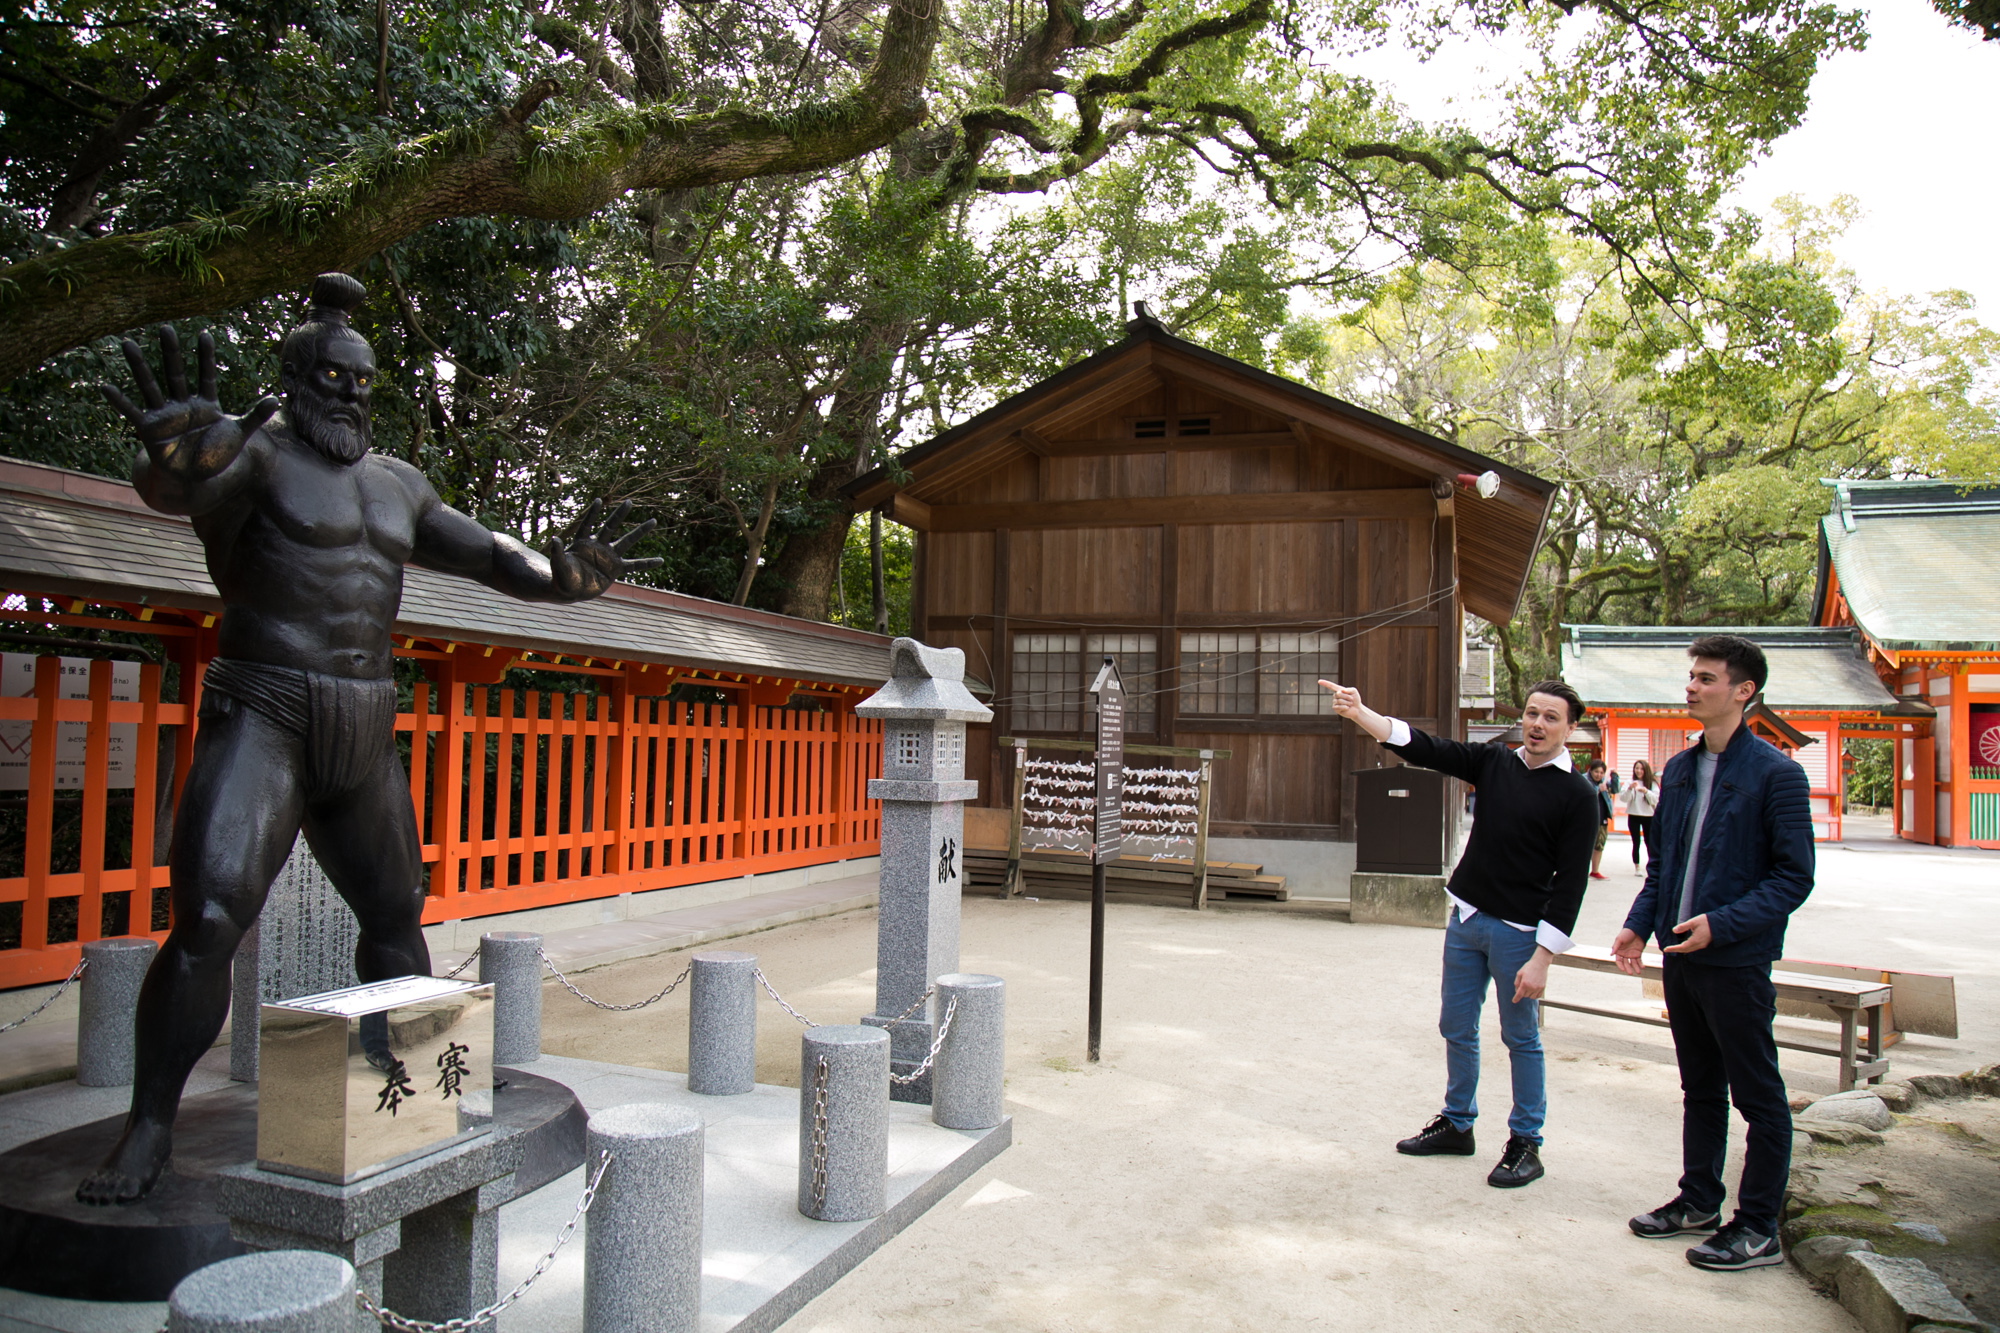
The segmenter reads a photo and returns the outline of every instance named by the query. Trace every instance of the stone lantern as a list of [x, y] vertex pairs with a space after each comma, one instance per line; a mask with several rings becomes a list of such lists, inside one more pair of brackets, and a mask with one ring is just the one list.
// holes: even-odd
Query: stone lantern
[[[882, 777], [870, 780], [867, 795], [882, 802], [876, 1011], [861, 1021], [890, 1030], [892, 1071], [905, 1075], [922, 1063], [934, 1038], [939, 1011], [934, 999], [903, 1018], [940, 976], [958, 972], [964, 802], [976, 796], [978, 783], [964, 777], [966, 722], [991, 720], [992, 714], [965, 688], [963, 651], [930, 647], [903, 637], [891, 645], [891, 679], [854, 712], [884, 721]], [[892, 1095], [899, 1100], [930, 1102], [929, 1074], [909, 1085], [892, 1084]]]

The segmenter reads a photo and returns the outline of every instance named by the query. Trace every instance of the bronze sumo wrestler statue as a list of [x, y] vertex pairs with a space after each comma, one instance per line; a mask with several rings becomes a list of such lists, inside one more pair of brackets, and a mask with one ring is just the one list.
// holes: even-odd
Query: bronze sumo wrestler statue
[[407, 563], [469, 578], [523, 600], [570, 603], [599, 596], [627, 571], [660, 563], [622, 555], [653, 523], [612, 540], [630, 505], [598, 524], [601, 505], [593, 503], [569, 535], [540, 554], [447, 506], [414, 466], [370, 452], [373, 353], [348, 320], [366, 292], [352, 276], [332, 272], [315, 280], [306, 319], [282, 342], [282, 402], [266, 397], [239, 418], [219, 410], [212, 338], [200, 335], [193, 394], [172, 327], [159, 329], [166, 392], [134, 342], [123, 343], [144, 406], [105, 385], [106, 397], [135, 425], [142, 446], [131, 472], [139, 494], [157, 511], [190, 516], [224, 605], [217, 656], [206, 671], [193, 762], [176, 810], [171, 855], [174, 927], [146, 976], [139, 1003], [134, 1100], [122, 1137], [76, 1193], [86, 1204], [132, 1203], [152, 1189], [170, 1157], [172, 1129], [186, 1078], [218, 1033], [229, 1006], [231, 960], [300, 832], [359, 922], [356, 971], [364, 982], [431, 972], [420, 923], [423, 889], [418, 830], [392, 731], [396, 702], [390, 637]]

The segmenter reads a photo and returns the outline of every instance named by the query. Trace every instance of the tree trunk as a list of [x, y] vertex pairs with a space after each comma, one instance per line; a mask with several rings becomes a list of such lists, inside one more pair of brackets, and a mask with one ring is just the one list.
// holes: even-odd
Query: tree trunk
[[772, 574], [783, 586], [779, 608], [784, 614], [820, 621], [828, 620], [852, 511], [838, 492], [855, 474], [852, 458], [829, 458], [821, 463], [806, 484], [804, 497], [809, 511], [825, 511], [825, 516], [816, 526], [793, 531], [771, 563]]
[[878, 507], [870, 514], [870, 557], [873, 630], [878, 634], [887, 635], [889, 622], [884, 573], [882, 519], [881, 511]]
[[746, 535], [747, 548], [743, 567], [738, 584], [732, 597], [732, 603], [739, 606], [745, 605], [759, 569], [763, 548], [776, 507], [778, 480], [774, 477], [767, 485], [761, 498], [758, 516], [752, 528]]

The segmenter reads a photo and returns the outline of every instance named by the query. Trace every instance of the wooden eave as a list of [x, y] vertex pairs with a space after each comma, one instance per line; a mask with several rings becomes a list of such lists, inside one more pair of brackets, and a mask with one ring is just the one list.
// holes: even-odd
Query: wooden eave
[[932, 507], [932, 499], [982, 474], [1025, 457], [1248, 447], [1278, 442], [1257, 437], [1192, 437], [1154, 441], [1064, 441], [1065, 430], [1080, 427], [1164, 382], [1180, 380], [1290, 424], [1292, 435], [1307, 442], [1312, 431], [1424, 478], [1492, 470], [1502, 479], [1499, 493], [1487, 500], [1460, 491], [1453, 505], [1461, 590], [1467, 609], [1493, 622], [1510, 620], [1522, 594], [1556, 491], [1554, 483], [1172, 335], [1156, 322], [1142, 319], [1129, 324], [1127, 338], [901, 454], [897, 460], [856, 478], [843, 491], [861, 508], [883, 507], [893, 519], [923, 531], [966, 531], [986, 528], [1145, 525], [1169, 521], [1226, 522], [1366, 516], [1408, 518], [1433, 511], [1428, 483], [1392, 490], [1158, 498]]

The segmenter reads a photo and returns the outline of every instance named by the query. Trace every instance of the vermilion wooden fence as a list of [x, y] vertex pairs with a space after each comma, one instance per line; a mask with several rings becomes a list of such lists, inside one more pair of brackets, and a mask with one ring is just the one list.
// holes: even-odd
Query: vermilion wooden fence
[[[424, 646], [401, 640], [397, 655], [424, 660], [429, 675], [396, 723], [405, 751], [428, 875], [425, 922], [487, 915], [870, 855], [879, 849], [879, 809], [866, 795], [866, 780], [880, 773], [881, 724], [852, 715], [862, 691], [834, 685], [815, 689], [825, 712], [778, 706], [800, 684], [660, 668], [479, 654], [479, 645]], [[156, 800], [163, 762], [174, 766], [170, 791], [178, 792], [192, 753], [194, 720], [188, 703], [160, 703], [161, 667], [142, 665], [136, 703], [111, 700], [111, 662], [91, 662], [88, 699], [61, 699], [58, 657], [38, 658], [32, 696], [0, 699], [0, 720], [32, 724], [21, 855], [0, 889], [0, 988], [58, 981], [75, 966], [82, 942], [111, 934], [152, 934], [153, 899], [169, 882]], [[80, 812], [64, 809], [82, 827], [73, 858], [56, 847], [58, 725], [86, 723]], [[194, 625], [34, 615], [34, 620], [167, 635], [187, 680], [198, 680], [213, 649], [213, 634]], [[131, 813], [116, 820], [121, 846], [107, 846], [111, 725], [135, 724]], [[570, 693], [501, 689], [490, 683], [510, 657], [519, 665], [595, 675], [601, 693]], [[670, 702], [664, 691], [676, 678], [726, 693], [735, 703]]]

